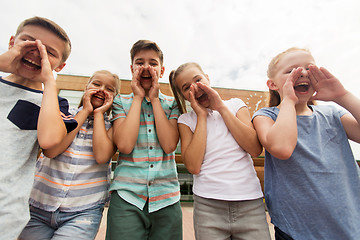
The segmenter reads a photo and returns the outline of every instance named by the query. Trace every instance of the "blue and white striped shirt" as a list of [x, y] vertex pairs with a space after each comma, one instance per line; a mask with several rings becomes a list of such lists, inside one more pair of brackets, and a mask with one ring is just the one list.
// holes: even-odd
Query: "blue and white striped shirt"
[[[30, 205], [39, 208], [43, 210], [52, 212], [58, 209], [65, 212], [71, 212], [85, 210], [99, 205], [103, 205], [108, 199], [108, 191], [110, 180], [110, 163], [98, 164], [94, 158], [92, 145], [93, 131], [93, 117], [89, 116], [80, 129], [75, 138], [67, 150], [53, 159], [47, 158], [42, 153], [37, 162], [37, 167], [35, 175], [35, 180], [30, 198]], [[107, 130], [111, 127], [109, 117], [105, 115], [105, 124]], [[81, 109], [72, 110], [75, 116]]]

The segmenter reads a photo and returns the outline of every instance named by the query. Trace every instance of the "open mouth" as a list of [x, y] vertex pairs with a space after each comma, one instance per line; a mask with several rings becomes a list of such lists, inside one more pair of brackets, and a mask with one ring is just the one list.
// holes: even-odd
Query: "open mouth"
[[94, 97], [103, 101], [106, 99], [102, 96], [98, 95], [94, 95]]
[[196, 96], [196, 100], [200, 103], [206, 101], [208, 98], [207, 94], [203, 93], [203, 94], [197, 97]]
[[140, 77], [144, 80], [151, 80], [152, 78], [152, 76], [150, 75], [143, 75]]
[[298, 92], [306, 92], [308, 91], [310, 87], [309, 83], [303, 82], [301, 83], [300, 83], [294, 86], [294, 90]]
[[41, 69], [41, 65], [34, 61], [28, 58], [22, 58], [22, 63], [29, 69], [33, 70], [37, 70]]

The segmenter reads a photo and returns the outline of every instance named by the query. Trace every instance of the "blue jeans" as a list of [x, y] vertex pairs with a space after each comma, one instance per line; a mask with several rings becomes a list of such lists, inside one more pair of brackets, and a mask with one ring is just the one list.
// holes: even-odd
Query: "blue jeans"
[[18, 239], [19, 240], [48, 240], [50, 239], [55, 240], [80, 239], [89, 240], [95, 238], [99, 228], [102, 217], [104, 206], [101, 205], [96, 207], [76, 212], [64, 212], [57, 210], [54, 212], [48, 212], [31, 206], [30, 211], [31, 219], [23, 230]]

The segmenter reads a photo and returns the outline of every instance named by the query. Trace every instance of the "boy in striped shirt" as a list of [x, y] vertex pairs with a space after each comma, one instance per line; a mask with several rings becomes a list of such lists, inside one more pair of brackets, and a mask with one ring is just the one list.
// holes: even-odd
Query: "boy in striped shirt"
[[118, 165], [115, 170], [114, 180], [110, 188], [112, 192], [108, 214], [108, 222], [106, 239], [182, 239], [182, 214], [180, 204], [180, 191], [178, 182], [174, 152], [178, 143], [179, 135], [177, 127], [177, 120], [179, 112], [176, 102], [173, 97], [163, 95], [159, 90], [158, 80], [164, 75], [163, 53], [155, 42], [147, 40], [138, 40], [131, 49], [131, 62], [132, 80], [131, 85], [133, 93], [126, 95], [119, 95], [114, 99], [113, 108], [113, 124], [114, 130], [113, 139], [119, 151]]

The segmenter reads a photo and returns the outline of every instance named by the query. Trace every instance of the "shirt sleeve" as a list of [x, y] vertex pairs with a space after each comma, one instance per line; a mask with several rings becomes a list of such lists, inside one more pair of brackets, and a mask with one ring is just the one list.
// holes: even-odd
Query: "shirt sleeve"
[[172, 106], [172, 107], [169, 119], [178, 119], [180, 115], [180, 112], [176, 101], [172, 101], [175, 103]]
[[270, 118], [274, 121], [276, 121], [278, 114], [279, 111], [278, 108], [274, 107], [267, 107], [263, 108], [257, 111], [253, 114], [252, 120], [253, 122], [253, 119], [257, 116], [265, 116]]
[[112, 108], [112, 115], [111, 122], [112, 122], [119, 118], [126, 118], [126, 114], [121, 100], [122, 99], [120, 94], [114, 98]]
[[246, 107], [248, 106], [240, 99], [238, 98], [233, 98], [229, 100], [229, 105], [230, 105], [229, 107], [234, 114], [235, 116], [236, 114], [241, 108]]
[[60, 113], [63, 120], [65, 124], [68, 133], [69, 132], [70, 132], [76, 128], [78, 124], [73, 115], [69, 113], [69, 105], [67, 99], [60, 97], [58, 97], [59, 105], [60, 109]]

